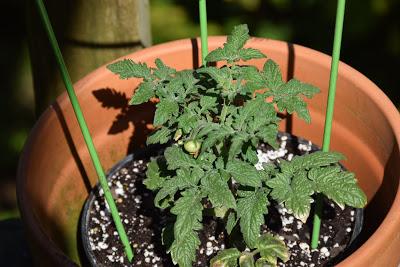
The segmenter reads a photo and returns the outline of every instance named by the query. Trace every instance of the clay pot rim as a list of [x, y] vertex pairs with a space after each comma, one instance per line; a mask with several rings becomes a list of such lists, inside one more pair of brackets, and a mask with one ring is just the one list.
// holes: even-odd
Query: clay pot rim
[[[34, 213], [24, 203], [30, 202], [24, 194], [26, 185], [24, 178], [28, 163], [28, 157], [35, 134], [43, 127], [52, 114], [52, 107], [50, 105], [40, 117], [35, 124], [27, 140], [20, 158], [17, 173], [17, 194], [18, 204], [25, 226], [33, 230], [28, 232], [35, 234], [35, 238], [46, 248], [59, 257], [60, 262], [71, 266], [75, 266], [68, 258], [43, 231]], [[388, 121], [393, 131], [398, 146], [400, 151], [400, 114], [389, 98], [370, 80], [358, 71], [343, 62], [340, 62], [339, 69], [339, 74], [358, 86], [363, 93], [373, 102], [379, 107], [379, 109]], [[337, 266], [353, 266], [358, 257], [376, 252], [378, 248], [386, 246], [386, 241], [394, 237], [390, 234], [394, 232], [400, 219], [398, 215], [400, 208], [400, 186], [399, 186], [394, 200], [386, 216], [378, 228], [360, 248]], [[154, 55], [183, 50], [191, 50], [193, 39], [183, 39], [156, 45], [139, 51], [134, 52], [113, 61], [112, 62], [125, 58], [141, 61], [144, 58]], [[295, 55], [303, 58], [307, 58], [315, 64], [325, 68], [330, 68], [331, 57], [321, 52], [299, 45], [293, 44]], [[104, 75], [110, 71], [106, 67], [111, 61], [90, 73], [75, 83], [76, 92], [79, 96], [79, 92]], [[257, 48], [267, 43], [272, 44], [275, 51], [287, 52], [289, 43], [287, 42], [262, 38], [252, 38], [247, 42], [246, 46]], [[208, 42], [210, 48], [222, 46], [226, 39], [226, 36], [210, 36]], [[63, 93], [56, 100], [61, 107], [65, 106], [70, 104], [67, 94]], [[199, 37], [196, 40], [198, 47], [201, 47]]]

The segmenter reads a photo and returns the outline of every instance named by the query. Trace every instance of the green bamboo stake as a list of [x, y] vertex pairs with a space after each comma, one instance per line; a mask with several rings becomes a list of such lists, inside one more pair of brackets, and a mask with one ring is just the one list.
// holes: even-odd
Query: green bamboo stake
[[85, 141], [94, 166], [97, 173], [100, 184], [104, 192], [105, 197], [110, 210], [120, 238], [123, 244], [128, 260], [131, 262], [133, 258], [133, 252], [123, 225], [109, 187], [102, 167], [87, 126], [82, 112], [80, 108], [78, 100], [74, 91], [72, 83], [54, 33], [46, 10], [42, 0], [35, 0], [44, 26], [47, 34], [59, 68], [69, 97], [78, 122], [82, 132]]
[[[338, 0], [335, 28], [333, 47], [330, 76], [328, 96], [327, 106], [324, 131], [322, 151], [327, 152], [329, 151], [332, 128], [333, 117], [336, 87], [338, 72], [338, 67], [340, 55], [341, 44], [343, 28], [343, 24], [345, 11], [345, 0]], [[317, 195], [314, 218], [313, 223], [313, 228], [311, 244], [311, 249], [316, 249], [318, 246], [319, 237], [321, 221], [322, 207], [322, 202], [321, 195]]]
[[207, 17], [206, 0], [199, 0], [199, 12], [200, 20], [201, 40], [201, 47], [202, 61], [202, 65], [206, 66], [206, 62], [205, 57], [207, 56], [208, 52], [208, 42], [207, 23]]

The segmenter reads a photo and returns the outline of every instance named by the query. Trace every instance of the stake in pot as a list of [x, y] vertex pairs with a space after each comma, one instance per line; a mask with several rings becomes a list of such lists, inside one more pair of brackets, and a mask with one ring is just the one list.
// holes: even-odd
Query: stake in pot
[[69, 97], [86, 144], [94, 166], [96, 170], [99, 181], [104, 191], [105, 198], [108, 204], [121, 241], [124, 245], [124, 247], [128, 260], [131, 261], [133, 257], [133, 252], [128, 239], [113, 198], [109, 189], [103, 169], [91, 137], [77, 98], [67, 69], [64, 61], [53, 30], [46, 10], [42, 0], [36, 0], [36, 2], [40, 15], [51, 45], [67, 91]]

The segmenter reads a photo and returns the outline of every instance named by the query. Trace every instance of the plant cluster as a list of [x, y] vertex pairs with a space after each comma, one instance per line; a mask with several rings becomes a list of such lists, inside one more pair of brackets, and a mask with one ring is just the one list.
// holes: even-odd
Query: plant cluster
[[216, 256], [211, 262], [211, 266], [238, 266], [253, 266], [276, 265], [277, 259], [287, 260], [289, 256], [283, 242], [270, 234], [260, 235], [260, 226], [265, 223], [264, 218], [268, 211], [268, 206], [273, 199], [285, 207], [297, 218], [304, 222], [309, 215], [314, 193], [321, 193], [341, 206], [364, 207], [367, 198], [357, 184], [353, 173], [342, 170], [338, 162], [344, 158], [340, 153], [320, 151], [302, 156], [296, 156], [290, 161], [281, 160], [280, 164], [268, 163], [263, 165], [263, 170], [257, 170], [254, 165], [258, 162], [256, 151], [261, 142], [276, 147], [279, 121], [278, 112], [295, 113], [306, 122], [310, 122], [310, 115], [303, 97], [310, 98], [319, 92], [318, 88], [295, 79], [285, 82], [277, 64], [270, 59], [265, 62], [262, 71], [253, 66], [243, 65], [242, 61], [267, 58], [259, 50], [243, 47], [249, 38], [247, 25], [240, 25], [235, 27], [223, 46], [209, 53], [206, 58], [207, 62], [224, 62], [223, 67], [205, 66], [198, 69], [178, 71], [165, 65], [160, 59], [155, 60], [155, 68], [127, 59], [113, 63], [107, 67], [122, 79], [143, 78], [129, 104], [137, 105], [158, 98], [154, 119], [156, 130], [147, 139], [148, 144], [171, 144], [166, 149], [162, 158], [153, 159], [149, 164], [144, 183], [151, 190], [157, 192], [154, 202], [157, 207], [169, 210], [176, 218], [173, 229], [173, 241], [169, 248], [174, 263], [182, 267], [192, 266], [200, 242], [198, 231], [202, 229], [202, 218], [210, 206], [215, 216], [224, 219], [227, 234], [232, 234], [238, 228], [246, 246], [254, 251], [241, 253], [235, 248], [227, 249]]

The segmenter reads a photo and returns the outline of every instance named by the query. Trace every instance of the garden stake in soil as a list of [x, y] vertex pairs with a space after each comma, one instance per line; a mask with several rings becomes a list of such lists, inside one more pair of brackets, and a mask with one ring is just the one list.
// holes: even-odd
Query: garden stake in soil
[[207, 56], [208, 52], [208, 46], [207, 19], [206, 0], [199, 0], [199, 11], [200, 19], [201, 39], [201, 49], [202, 61], [202, 65], [206, 66], [206, 62], [205, 57]]
[[126, 255], [130, 262], [133, 258], [133, 252], [131, 247], [114, 201], [107, 183], [106, 178], [95, 148], [83, 115], [78, 102], [76, 95], [60, 50], [54, 33], [44, 5], [42, 0], [37, 0], [36, 2], [40, 16], [46, 31], [58, 65], [68, 94], [77, 119], [94, 166], [96, 171], [108, 205], [109, 205], [110, 210], [119, 235], [124, 247]]
[[[329, 152], [330, 140], [332, 128], [334, 105], [336, 89], [336, 85], [338, 73], [338, 68], [342, 36], [344, 16], [345, 10], [345, 0], [338, 0], [334, 38], [330, 77], [329, 86], [327, 107], [325, 119], [325, 123], [323, 141], [322, 151]], [[315, 213], [313, 223], [313, 230], [312, 234], [311, 245], [312, 249], [316, 249], [318, 246], [320, 227], [321, 223], [322, 205], [322, 201], [319, 193], [316, 200]]]

